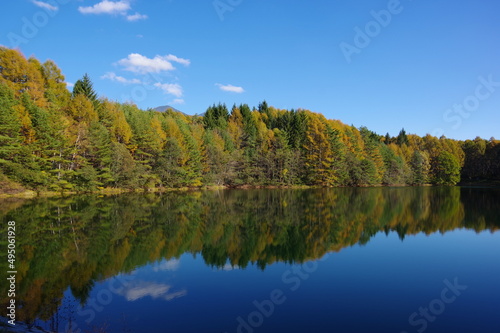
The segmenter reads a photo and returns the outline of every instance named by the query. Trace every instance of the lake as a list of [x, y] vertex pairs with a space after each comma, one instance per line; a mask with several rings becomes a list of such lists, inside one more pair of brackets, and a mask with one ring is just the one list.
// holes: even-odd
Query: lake
[[[23, 201], [5, 200], [1, 201], [2, 233], [7, 235], [7, 221], [15, 221], [17, 230], [17, 321], [52, 332], [351, 332], [500, 332], [500, 188], [422, 187], [397, 188], [352, 188], [289, 190], [270, 189], [175, 192], [160, 194], [127, 194], [115, 196], [84, 195]], [[6, 240], [3, 236], [0, 270], [7, 272]], [[3, 309], [8, 305], [6, 286], [2, 283], [0, 302]]]

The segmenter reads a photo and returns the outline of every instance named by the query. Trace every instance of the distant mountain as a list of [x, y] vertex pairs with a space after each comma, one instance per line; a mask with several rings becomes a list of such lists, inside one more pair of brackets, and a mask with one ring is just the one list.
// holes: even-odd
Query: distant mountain
[[184, 114], [183, 112], [171, 106], [167, 105], [163, 106], [159, 106], [153, 109], [154, 111], [163, 112], [168, 111], [166, 110], [171, 109], [175, 112], [179, 112]]
[[[181, 113], [186, 116], [190, 116], [189, 115], [171, 106], [167, 105], [163, 106], [159, 106], [155, 108], [151, 109], [154, 111], [162, 112], [166, 112], [168, 109], [172, 109], [172, 111]], [[204, 116], [204, 113], [200, 114], [197, 115], [199, 116]]]

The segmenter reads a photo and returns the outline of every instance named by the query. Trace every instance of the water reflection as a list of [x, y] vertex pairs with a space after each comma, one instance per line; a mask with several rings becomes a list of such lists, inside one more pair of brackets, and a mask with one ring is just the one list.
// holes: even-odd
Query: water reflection
[[116, 293], [125, 297], [127, 301], [135, 301], [143, 298], [148, 296], [154, 299], [163, 299], [169, 301], [175, 298], [181, 297], [187, 294], [186, 290], [175, 291], [171, 291], [172, 287], [171, 285], [161, 284], [156, 283], [147, 281], [133, 281], [128, 284], [123, 288]]
[[170, 260], [165, 260], [159, 263], [155, 263], [153, 266], [152, 270], [156, 272], [165, 271], [174, 271], [178, 270], [180, 264], [180, 260], [176, 259], [172, 259]]
[[[18, 260], [18, 319], [29, 323], [38, 318], [48, 321], [61, 305], [64, 293], [69, 287], [73, 295], [83, 306], [95, 284], [120, 273], [130, 273], [139, 267], [150, 263], [155, 271], [176, 271], [180, 264], [178, 258], [185, 253], [202, 256], [207, 265], [224, 270], [243, 269], [252, 263], [263, 269], [277, 261], [292, 263], [318, 258], [331, 251], [337, 251], [355, 244], [366, 244], [376, 233], [396, 231], [401, 239], [417, 233], [431, 234], [461, 228], [496, 231], [500, 225], [498, 209], [500, 194], [499, 189], [420, 188], [355, 188], [316, 190], [236, 190], [155, 194], [120, 195], [111, 197], [81, 196], [32, 200], [24, 203], [12, 201], [2, 203], [2, 221], [16, 220], [18, 228], [17, 242]], [[121, 295], [131, 302], [148, 297], [155, 299], [171, 300], [186, 295], [187, 291], [167, 284], [136, 280], [121, 291]], [[2, 290], [0, 300], [2, 308], [9, 301]], [[3, 222], [2, 233], [7, 228]], [[1, 266], [8, 262], [2, 259]]]

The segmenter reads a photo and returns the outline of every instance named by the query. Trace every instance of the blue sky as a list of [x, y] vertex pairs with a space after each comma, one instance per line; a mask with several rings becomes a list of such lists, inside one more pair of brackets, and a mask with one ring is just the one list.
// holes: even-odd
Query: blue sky
[[378, 1], [301, 0], [17, 0], [5, 2], [0, 13], [0, 45], [19, 48], [27, 57], [33, 55], [42, 61], [52, 59], [62, 70], [68, 82], [73, 83], [88, 72], [99, 95], [122, 102], [131, 101], [143, 109], [169, 104], [189, 114], [203, 113], [210, 104], [222, 102], [228, 105], [246, 103], [254, 107], [263, 100], [280, 109], [305, 108], [358, 127], [365, 126], [378, 133], [396, 135], [403, 126], [408, 133], [442, 135], [459, 139], [500, 137], [500, 5], [497, 1], [405, 0]]

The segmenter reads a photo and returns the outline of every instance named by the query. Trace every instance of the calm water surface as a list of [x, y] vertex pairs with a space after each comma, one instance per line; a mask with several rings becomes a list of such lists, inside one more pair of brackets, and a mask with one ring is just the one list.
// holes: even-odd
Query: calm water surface
[[[397, 332], [500, 332], [500, 190], [492, 188], [388, 188], [305, 190], [232, 190], [104, 197], [88, 196], [32, 200], [28, 202], [7, 201], [1, 202], [2, 233], [6, 234], [6, 222], [12, 220], [17, 222], [18, 278], [18, 319], [30, 326], [53, 332]], [[8, 301], [2, 283], [1, 305], [4, 309]], [[3, 250], [0, 269], [7, 272]]]

